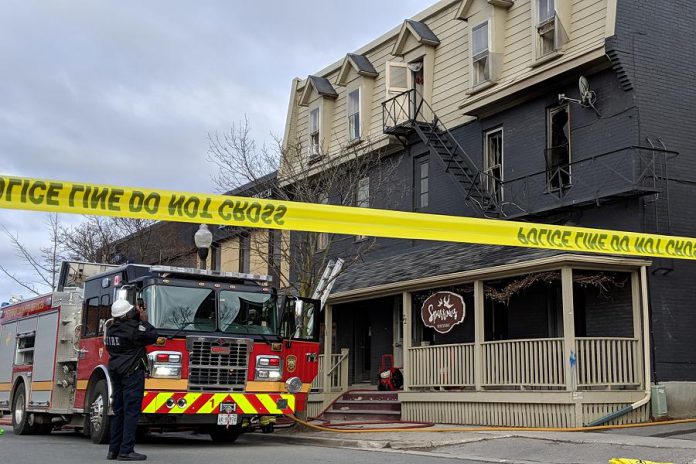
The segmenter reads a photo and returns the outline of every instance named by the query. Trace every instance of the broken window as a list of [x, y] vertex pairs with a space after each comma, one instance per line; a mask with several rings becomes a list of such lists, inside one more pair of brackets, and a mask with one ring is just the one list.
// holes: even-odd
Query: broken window
[[569, 186], [571, 182], [571, 169], [570, 165], [571, 159], [569, 109], [568, 105], [563, 105], [555, 108], [549, 109], [547, 116], [547, 137], [546, 160], [547, 186], [550, 191], [558, 190]]

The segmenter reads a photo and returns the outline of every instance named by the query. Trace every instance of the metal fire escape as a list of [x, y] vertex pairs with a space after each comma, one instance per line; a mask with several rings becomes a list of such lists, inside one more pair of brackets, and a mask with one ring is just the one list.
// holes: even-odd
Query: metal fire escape
[[656, 205], [655, 220], [657, 231], [664, 233], [664, 223], [669, 230], [669, 188], [668, 162], [679, 154], [649, 140], [650, 146], [628, 146], [599, 154], [574, 152], [572, 161], [560, 164], [554, 161], [553, 154], [557, 147], [546, 148], [542, 155], [546, 160], [546, 169], [503, 181], [487, 170], [481, 170], [442, 123], [425, 100], [414, 90], [409, 90], [383, 102], [383, 133], [409, 138], [415, 133], [435, 158], [439, 159], [464, 193], [464, 200], [477, 215], [492, 218], [523, 219], [571, 211], [584, 206], [599, 206], [606, 201], [651, 195], [666, 202], [666, 211], [660, 214]]
[[491, 194], [487, 186], [492, 185], [496, 181], [490, 175], [480, 170], [450, 132], [439, 119], [428, 104], [415, 89], [411, 89], [385, 101], [383, 105], [383, 130], [385, 134], [407, 137], [415, 133], [429, 150], [432, 155], [443, 163], [445, 167], [445, 171], [453, 177], [465, 196], [464, 201], [471, 206], [477, 215], [494, 218], [503, 216], [500, 201], [495, 194]]

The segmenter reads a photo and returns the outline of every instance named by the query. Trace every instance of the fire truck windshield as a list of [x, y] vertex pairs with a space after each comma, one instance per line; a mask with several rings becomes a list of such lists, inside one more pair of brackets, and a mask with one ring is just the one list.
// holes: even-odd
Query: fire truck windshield
[[[219, 291], [203, 288], [156, 285], [150, 285], [143, 289], [142, 296], [148, 309], [149, 320], [156, 328], [183, 331], [200, 331], [207, 332], [220, 331], [228, 333], [272, 335], [276, 333], [276, 298], [268, 293], [260, 293], [241, 291]], [[216, 306], [216, 295], [219, 302]]]

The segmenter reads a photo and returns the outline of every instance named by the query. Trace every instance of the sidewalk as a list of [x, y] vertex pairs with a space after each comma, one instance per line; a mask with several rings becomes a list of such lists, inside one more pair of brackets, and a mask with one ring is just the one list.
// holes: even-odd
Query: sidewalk
[[[467, 432], [466, 427], [462, 427], [462, 432], [429, 432], [424, 429], [411, 432], [375, 432], [356, 434], [325, 432], [296, 428], [274, 433], [273, 439], [315, 446], [357, 448], [433, 456], [466, 458], [483, 462], [502, 462], [526, 464], [533, 463], [565, 463], [586, 464], [605, 463], [612, 457], [624, 457], [671, 463], [689, 464], [696, 463], [696, 440], [675, 438], [682, 435], [693, 436], [695, 424], [685, 424], [678, 426], [662, 426], [598, 433], [538, 432]], [[431, 430], [453, 428], [449, 426], [434, 426]], [[648, 436], [653, 434], [672, 435], [668, 438]]]

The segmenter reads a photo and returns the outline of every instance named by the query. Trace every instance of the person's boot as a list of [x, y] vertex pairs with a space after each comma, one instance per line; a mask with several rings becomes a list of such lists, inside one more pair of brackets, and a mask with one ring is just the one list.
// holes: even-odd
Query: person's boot
[[106, 458], [108, 460], [116, 460], [118, 456], [118, 453], [109, 451]]
[[133, 451], [133, 452], [126, 454], [119, 454], [117, 458], [120, 461], [142, 461], [147, 459], [147, 456]]

